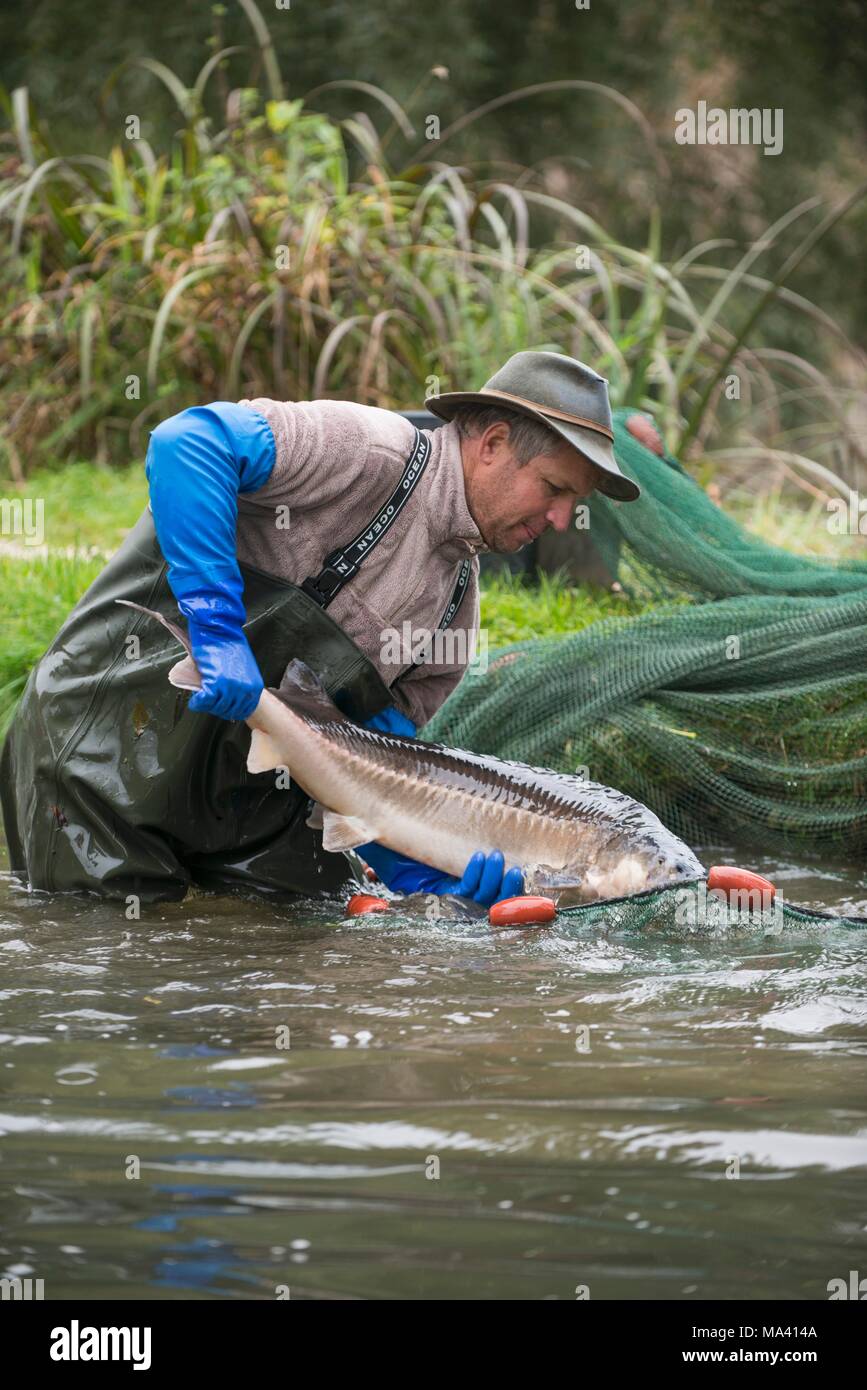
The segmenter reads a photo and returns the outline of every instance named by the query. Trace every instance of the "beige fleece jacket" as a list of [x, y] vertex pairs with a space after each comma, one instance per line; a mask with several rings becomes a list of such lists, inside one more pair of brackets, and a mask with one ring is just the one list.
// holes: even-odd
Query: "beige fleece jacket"
[[[478, 552], [487, 549], [467, 506], [457, 426], [451, 423], [427, 433], [432, 451], [424, 473], [399, 517], [327, 608], [328, 614], [342, 627], [377, 668], [399, 708], [421, 726], [434, 714], [461, 678], [476, 648], [479, 626]], [[413, 445], [414, 431], [409, 421], [391, 411], [344, 401], [283, 402], [259, 397], [240, 401], [267, 419], [276, 443], [276, 460], [270, 479], [260, 490], [239, 496], [237, 535], [238, 559], [295, 584], [318, 574], [329, 551], [353, 539], [365, 523], [372, 521], [399, 481]], [[407, 642], [424, 629], [434, 632], [450, 600], [463, 559], [473, 557], [469, 585], [451, 626], [454, 637], [413, 670]]]

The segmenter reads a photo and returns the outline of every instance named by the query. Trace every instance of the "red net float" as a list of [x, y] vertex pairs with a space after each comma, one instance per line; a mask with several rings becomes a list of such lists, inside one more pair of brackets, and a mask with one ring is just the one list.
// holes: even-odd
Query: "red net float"
[[348, 902], [346, 909], [346, 916], [354, 916], [374, 912], [386, 911], [390, 910], [390, 904], [382, 898], [367, 894], [359, 893], [352, 895]]
[[370, 865], [365, 865], [364, 871], [367, 879], [372, 882], [376, 882], [378, 877], [375, 870]]
[[489, 911], [489, 922], [495, 926], [518, 925], [535, 925], [550, 922], [556, 916], [556, 905], [552, 899], [539, 896], [520, 895], [503, 900], [492, 905]]
[[748, 892], [757, 892], [763, 895], [763, 901], [770, 902], [774, 900], [776, 889], [774, 884], [766, 878], [752, 871], [732, 866], [713, 866], [709, 869], [707, 881], [708, 891], [716, 891], [728, 897], [733, 893]]

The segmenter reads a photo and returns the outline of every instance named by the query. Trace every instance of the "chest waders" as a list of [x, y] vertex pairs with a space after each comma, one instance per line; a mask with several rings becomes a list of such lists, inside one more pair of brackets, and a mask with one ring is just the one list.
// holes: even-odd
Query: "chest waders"
[[[0, 758], [0, 793], [12, 868], [23, 873], [34, 889], [92, 891], [115, 899], [134, 894], [144, 901], [181, 900], [192, 882], [211, 889], [244, 888], [272, 894], [335, 892], [353, 876], [346, 857], [322, 850], [320, 834], [305, 825], [309, 798], [293, 783], [280, 787], [275, 772], [250, 774], [245, 767], [251, 732], [246, 725], [188, 711], [186, 696], [168, 684], [168, 671], [182, 653], [160, 626], [115, 602], [126, 598], [176, 619], [177, 608], [150, 514], [146, 511], [78, 604], [30, 676]], [[244, 629], [267, 687], [278, 685], [288, 660], [297, 655], [316, 671], [341, 712], [361, 723], [392, 702], [389, 690], [371, 661], [325, 610], [406, 506], [430, 456], [430, 441], [418, 432], [401, 481], [373, 522], [344, 547], [328, 555], [322, 573], [298, 586], [241, 564], [247, 620]], [[470, 561], [465, 560], [441, 626], [452, 621], [469, 580]]]

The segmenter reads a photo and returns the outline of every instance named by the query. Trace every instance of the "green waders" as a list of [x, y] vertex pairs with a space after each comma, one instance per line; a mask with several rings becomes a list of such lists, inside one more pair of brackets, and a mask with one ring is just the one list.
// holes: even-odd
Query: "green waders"
[[[347, 858], [321, 849], [321, 834], [305, 826], [308, 798], [297, 786], [277, 788], [275, 773], [248, 774], [249, 727], [187, 710], [188, 697], [168, 684], [167, 673], [183, 652], [159, 624], [114, 602], [122, 597], [176, 618], [177, 609], [149, 511], [145, 513], [76, 607], [30, 676], [0, 758], [0, 794], [12, 869], [23, 873], [33, 888], [53, 891], [86, 890], [116, 899], [135, 894], [143, 901], [180, 900], [192, 882], [211, 889], [246, 888], [269, 894], [333, 892], [354, 876]], [[300, 656], [317, 672], [341, 711], [361, 723], [391, 702], [389, 690], [368, 658], [305, 589], [242, 565], [247, 636], [267, 686], [277, 686], [290, 657]]]

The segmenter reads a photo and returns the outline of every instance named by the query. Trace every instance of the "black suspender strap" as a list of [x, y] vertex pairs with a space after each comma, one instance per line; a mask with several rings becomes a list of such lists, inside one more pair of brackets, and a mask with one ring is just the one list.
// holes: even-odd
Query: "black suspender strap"
[[[472, 565], [472, 561], [469, 556], [462, 563], [459, 570], [457, 580], [448, 605], [438, 625], [437, 630], [443, 630], [449, 627], [457, 614], [469, 583]], [[411, 664], [410, 670], [419, 665], [425, 658], [425, 651]], [[429, 641], [426, 650], [431, 646]]]
[[471, 570], [471, 558], [466, 558], [461, 565], [455, 587], [448, 605], [438, 625], [439, 630], [449, 627], [456, 615], [468, 586]]
[[326, 555], [323, 568], [317, 576], [305, 579], [300, 587], [323, 608], [327, 607], [344, 585], [354, 576], [363, 560], [394, 524], [419, 481], [430, 457], [430, 440], [416, 428], [414, 445], [401, 478], [391, 495], [371, 523], [346, 545]]

